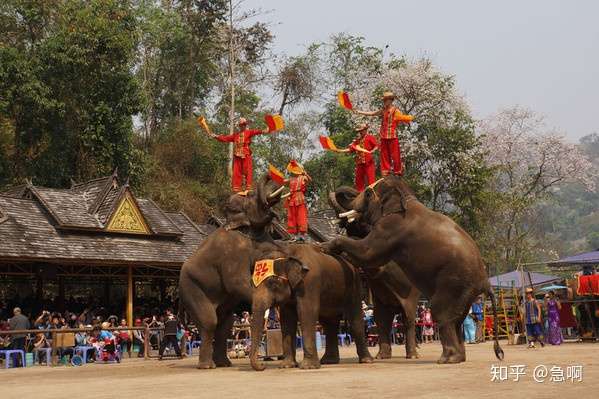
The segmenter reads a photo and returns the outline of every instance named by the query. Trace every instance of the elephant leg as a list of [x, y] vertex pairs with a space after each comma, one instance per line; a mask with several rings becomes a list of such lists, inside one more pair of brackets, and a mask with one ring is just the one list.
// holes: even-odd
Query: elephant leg
[[297, 321], [298, 320], [297, 311], [294, 306], [286, 305], [281, 307], [280, 316], [281, 326], [283, 341], [283, 360], [279, 368], [293, 368], [298, 366], [296, 359], [296, 343]]
[[217, 309], [217, 324], [215, 332], [214, 345], [213, 360], [217, 368], [218, 367], [230, 367], [232, 364], [227, 355], [227, 339], [230, 339], [232, 328], [234, 321], [232, 310], [235, 307], [230, 304], [222, 304]]
[[185, 301], [185, 307], [190, 316], [199, 327], [202, 341], [200, 348], [198, 369], [206, 369], [215, 368], [216, 366], [213, 360], [213, 347], [214, 335], [217, 324], [217, 318], [215, 306], [208, 300], [201, 290], [196, 288], [192, 291], [187, 289], [187, 292], [192, 292], [192, 297]]
[[368, 349], [367, 341], [366, 339], [364, 321], [361, 309], [356, 305], [354, 309], [352, 309], [351, 313], [351, 317], [349, 321], [351, 324], [351, 329], [360, 363], [372, 363], [373, 359]]
[[405, 315], [404, 318], [404, 329], [406, 354], [406, 358], [411, 359], [415, 358], [419, 358], [416, 343], [415, 318], [414, 314], [409, 316]]
[[325, 353], [320, 360], [320, 364], [339, 364], [339, 358], [338, 335], [339, 327], [339, 318], [332, 320], [320, 320], [324, 328], [324, 332], [326, 336], [326, 348]]
[[463, 344], [460, 344], [459, 335], [456, 330], [457, 323], [461, 323], [461, 316], [463, 312], [462, 301], [450, 296], [452, 290], [448, 290], [441, 294], [436, 293], [433, 297], [431, 302], [434, 320], [438, 323], [441, 342], [444, 351], [438, 361], [439, 364], [450, 363], [459, 363], [465, 361], [465, 356], [462, 350]]
[[320, 368], [316, 344], [316, 329], [317, 317], [319, 313], [319, 302], [317, 298], [302, 298], [300, 301], [298, 298], [298, 310], [299, 318], [302, 328], [304, 348], [304, 358], [300, 364], [300, 368], [305, 369], [313, 369]]
[[375, 298], [374, 318], [378, 329], [379, 351], [375, 358], [380, 359], [387, 359], [392, 357], [392, 351], [390, 338], [393, 318], [394, 314], [392, 308], [383, 304]]
[[416, 328], [416, 317], [418, 301], [421, 293], [413, 288], [407, 298], [400, 300], [402, 306], [403, 316], [403, 320], [406, 354], [406, 358], [410, 359], [413, 358], [419, 358], [419, 355], [417, 351]]

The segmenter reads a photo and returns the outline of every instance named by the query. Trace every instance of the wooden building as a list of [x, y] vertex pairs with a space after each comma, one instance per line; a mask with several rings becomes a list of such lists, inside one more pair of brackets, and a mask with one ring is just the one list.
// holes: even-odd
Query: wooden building
[[65, 284], [82, 283], [91, 279], [102, 281], [107, 295], [115, 284], [126, 284], [126, 312], [128, 323], [132, 324], [136, 280], [176, 281], [179, 270], [185, 260], [215, 227], [208, 225], [198, 226], [182, 212], [164, 212], [152, 200], [136, 198], [127, 183], [122, 184], [116, 174], [79, 184], [73, 184], [70, 189], [59, 189], [39, 187], [29, 183], [0, 193], [0, 281], [26, 280], [37, 286], [37, 295], [41, 295], [45, 285], [50, 284], [57, 286], [59, 302], [65, 298]]

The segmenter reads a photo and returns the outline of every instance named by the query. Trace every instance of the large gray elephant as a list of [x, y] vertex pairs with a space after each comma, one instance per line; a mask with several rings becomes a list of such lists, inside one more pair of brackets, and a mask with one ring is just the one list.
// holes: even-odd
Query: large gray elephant
[[252, 260], [257, 258], [259, 253], [278, 250], [281, 246], [272, 239], [268, 231], [275, 216], [270, 208], [279, 201], [282, 191], [278, 186], [267, 177], [263, 177], [258, 183], [255, 192], [251, 192], [246, 195], [235, 194], [230, 197], [225, 207], [227, 224], [213, 232], [204, 240], [196, 251], [182, 266], [179, 281], [179, 302], [191, 318], [200, 327], [202, 342], [200, 349], [198, 368], [227, 367], [231, 365], [226, 352], [226, 341], [233, 325], [233, 309], [241, 302], [251, 302], [252, 296], [251, 274]]
[[[269, 308], [276, 305], [280, 306], [281, 324], [283, 336], [284, 357], [282, 367], [291, 367], [295, 366], [295, 340], [298, 317], [302, 328], [304, 357], [299, 367], [304, 369], [319, 368], [321, 364], [335, 364], [339, 362], [338, 341], [337, 337], [341, 315], [349, 323], [354, 339], [360, 363], [372, 363], [366, 342], [363, 317], [360, 305], [361, 280], [358, 270], [343, 259], [324, 254], [312, 244], [292, 244], [283, 252], [272, 252], [266, 255], [269, 259], [274, 259], [274, 274], [258, 284], [253, 293], [252, 310], [252, 341], [250, 357], [252, 367], [257, 370], [264, 370], [264, 364], [258, 361], [258, 349], [263, 330], [263, 321], [261, 316]], [[315, 329], [318, 321], [323, 325], [326, 338], [326, 350], [319, 362], [315, 339]]]
[[[396, 176], [387, 176], [360, 193], [351, 203], [352, 210], [342, 215], [350, 220], [357, 220], [369, 226], [369, 233], [362, 239], [338, 237], [322, 245], [325, 251], [336, 254], [345, 253], [353, 263], [363, 267], [378, 268], [393, 260], [401, 266], [412, 283], [430, 299], [434, 318], [438, 323], [443, 351], [437, 363], [456, 363], [465, 361], [466, 357], [461, 325], [471, 305], [479, 294], [486, 293], [491, 298], [496, 325], [496, 303], [478, 247], [472, 238], [450, 218], [429, 209], [420, 202], [403, 179]], [[497, 358], [502, 359], [504, 355], [497, 338], [497, 325], [494, 329], [494, 348]]]
[[[375, 358], [381, 359], [392, 358], [392, 352], [390, 338], [394, 315], [398, 314], [401, 316], [405, 340], [406, 358], [418, 358], [415, 327], [416, 312], [421, 293], [409, 280], [401, 268], [394, 262], [390, 262], [379, 268], [363, 268], [366, 278], [373, 295], [374, 305], [374, 316], [379, 335], [379, 351]], [[329, 194], [329, 203], [338, 216], [351, 210], [352, 202], [360, 193], [352, 187], [341, 187], [335, 191]], [[370, 225], [359, 220], [350, 221], [346, 218], [341, 218], [339, 222], [340, 227], [344, 229], [348, 236], [354, 238], [365, 238], [370, 231]]]

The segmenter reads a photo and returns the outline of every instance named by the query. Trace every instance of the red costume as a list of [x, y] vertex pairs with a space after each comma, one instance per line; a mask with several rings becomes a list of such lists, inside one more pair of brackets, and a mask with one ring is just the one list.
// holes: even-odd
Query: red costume
[[304, 194], [306, 190], [306, 185], [307, 177], [304, 175], [299, 175], [297, 176], [293, 176], [289, 178], [289, 184], [290, 194], [286, 201], [286, 205], [288, 212], [287, 225], [288, 223], [288, 232], [291, 234], [303, 234], [307, 233], [308, 227], [307, 212]]
[[399, 142], [397, 137], [396, 128], [399, 122], [397, 116], [401, 115], [401, 113], [395, 106], [391, 106], [383, 110], [380, 131], [380, 160], [381, 172], [383, 176], [388, 176], [392, 167], [394, 174], [399, 174], [403, 173], [401, 155]]
[[[350, 152], [354, 153], [355, 159], [355, 187], [359, 192], [363, 191], [366, 185], [374, 184], [375, 180], [375, 163], [372, 154], [361, 151], [357, 149], [357, 146], [369, 151], [374, 150], [377, 146], [376, 138], [370, 134], [366, 133], [363, 137], [355, 139], [350, 145], [349, 148]], [[366, 178], [367, 184], [364, 183]]]
[[232, 188], [234, 192], [243, 191], [243, 178], [245, 175], [245, 190], [251, 189], [252, 185], [252, 177], [253, 173], [252, 168], [252, 153], [250, 148], [252, 137], [264, 133], [262, 130], [255, 130], [245, 129], [229, 135], [222, 135], [214, 137], [222, 142], [234, 143], [232, 181]]

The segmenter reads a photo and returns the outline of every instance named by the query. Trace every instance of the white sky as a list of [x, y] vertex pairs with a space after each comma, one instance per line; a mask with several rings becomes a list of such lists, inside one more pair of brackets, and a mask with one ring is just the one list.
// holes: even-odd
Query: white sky
[[576, 141], [582, 136], [599, 131], [599, 1], [589, 0], [470, 0], [369, 1], [341, 0], [246, 0], [243, 4], [244, 8], [260, 8], [273, 11], [262, 18], [273, 23], [271, 28], [276, 36], [274, 46], [276, 51], [292, 55], [299, 54], [310, 42], [326, 40], [330, 35], [341, 32], [364, 36], [369, 45], [383, 47], [388, 43], [390, 52], [415, 57], [427, 55], [445, 72], [456, 75], [459, 89], [467, 97], [476, 118], [481, 118], [497, 111], [502, 107], [517, 105], [525, 106], [545, 115], [547, 124], [564, 132], [571, 141]]

